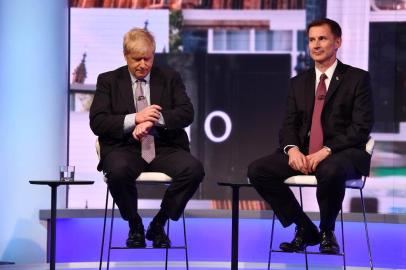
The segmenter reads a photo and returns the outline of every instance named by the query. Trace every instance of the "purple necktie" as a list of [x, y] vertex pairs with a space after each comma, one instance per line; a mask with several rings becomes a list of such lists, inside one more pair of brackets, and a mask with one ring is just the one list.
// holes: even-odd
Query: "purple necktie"
[[[141, 155], [144, 160], [148, 163], [150, 163], [155, 157], [155, 150], [154, 137], [149, 134], [141, 138]], [[146, 98], [143, 93], [143, 91], [141, 85], [142, 80], [137, 80], [136, 83], [135, 95], [137, 112], [141, 111], [142, 110], [148, 106], [148, 102]]]
[[321, 114], [323, 109], [326, 92], [326, 87], [325, 80], [328, 77], [323, 73], [320, 77], [320, 81], [317, 87], [314, 105], [310, 135], [309, 150], [309, 154], [313, 154], [323, 148], [323, 131], [321, 121]]

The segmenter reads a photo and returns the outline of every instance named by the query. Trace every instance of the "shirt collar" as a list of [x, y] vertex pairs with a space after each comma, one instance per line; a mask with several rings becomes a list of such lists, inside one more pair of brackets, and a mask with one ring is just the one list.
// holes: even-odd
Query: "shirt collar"
[[[134, 84], [137, 80], [137, 79], [129, 70], [129, 72], [131, 79], [132, 84]], [[143, 79], [147, 82], [145, 83], [148, 84], [150, 80], [150, 73], [148, 73], [147, 76], [146, 75]]]
[[[324, 74], [326, 74], [328, 80], [330, 80], [331, 79], [338, 64], [338, 60], [336, 59], [334, 63], [324, 72]], [[322, 73], [323, 74], [323, 72], [322, 72], [316, 68], [315, 67], [316, 75], [316, 80], [319, 80]]]

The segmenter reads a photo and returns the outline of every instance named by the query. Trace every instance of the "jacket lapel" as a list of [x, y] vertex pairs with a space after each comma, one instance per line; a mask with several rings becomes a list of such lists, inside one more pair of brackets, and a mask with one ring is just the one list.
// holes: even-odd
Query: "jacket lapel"
[[119, 78], [118, 79], [118, 86], [120, 94], [122, 97], [122, 99], [125, 103], [129, 113], [135, 113], [136, 111], [135, 107], [133, 91], [131, 82], [131, 78], [127, 66], [126, 66], [124, 67], [123, 67]]
[[310, 120], [309, 122], [311, 122], [312, 115], [313, 111], [315, 96], [315, 72], [314, 68], [310, 70], [309, 71], [309, 72], [305, 82], [305, 92], [306, 110], [308, 117]]
[[343, 76], [345, 69], [345, 65], [341, 63], [343, 62], [338, 61], [338, 63], [333, 75], [333, 76], [330, 81], [329, 87], [326, 95], [325, 104], [326, 105], [329, 101], [337, 89], [341, 82], [343, 78]]
[[160, 74], [157, 73], [161, 72], [155, 68], [152, 68], [151, 72], [150, 83], [150, 96], [151, 104], [155, 104], [160, 105], [161, 103], [161, 99], [162, 93], [164, 89], [164, 84], [163, 80], [164, 76]]

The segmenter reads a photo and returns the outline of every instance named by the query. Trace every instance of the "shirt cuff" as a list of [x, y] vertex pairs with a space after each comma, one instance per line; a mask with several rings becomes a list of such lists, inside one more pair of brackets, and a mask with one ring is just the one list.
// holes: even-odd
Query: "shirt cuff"
[[294, 147], [298, 148], [298, 146], [294, 145], [288, 145], [283, 148], [283, 152], [286, 154], [288, 154], [289, 149], [290, 149]]
[[125, 117], [124, 122], [124, 133], [128, 133], [133, 131], [135, 126], [135, 113], [131, 114], [127, 114]]
[[323, 146], [323, 148], [324, 148], [328, 151], [331, 156], [332, 152], [331, 148], [327, 147], [328, 146]]
[[165, 124], [165, 122], [163, 116], [161, 112], [159, 112], [160, 116], [159, 120], [155, 123], [155, 125], [160, 126], [164, 126]]

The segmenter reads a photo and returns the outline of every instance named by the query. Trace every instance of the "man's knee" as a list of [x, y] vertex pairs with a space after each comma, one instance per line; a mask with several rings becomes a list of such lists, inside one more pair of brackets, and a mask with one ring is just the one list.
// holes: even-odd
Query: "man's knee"
[[201, 162], [195, 159], [189, 164], [188, 169], [189, 170], [191, 177], [189, 177], [195, 181], [200, 182], [204, 179], [205, 174], [204, 168]]
[[261, 159], [260, 159], [251, 163], [248, 167], [247, 172], [247, 176], [249, 180], [250, 183], [254, 185], [260, 185], [262, 181], [261, 180], [265, 170], [269, 170], [269, 168], [267, 169], [264, 163]]
[[317, 169], [316, 173], [316, 177], [319, 184], [331, 183], [340, 182], [344, 181], [346, 173], [345, 172], [345, 168], [344, 168], [338, 164], [328, 164], [321, 166]]
[[131, 181], [135, 180], [137, 176], [133, 170], [128, 164], [124, 163], [118, 163], [106, 170], [106, 177], [110, 183], [118, 183]]
[[250, 182], [250, 183], [254, 184], [256, 181], [258, 174], [259, 169], [257, 160], [255, 161], [250, 164], [249, 165], [247, 169], [247, 176]]

